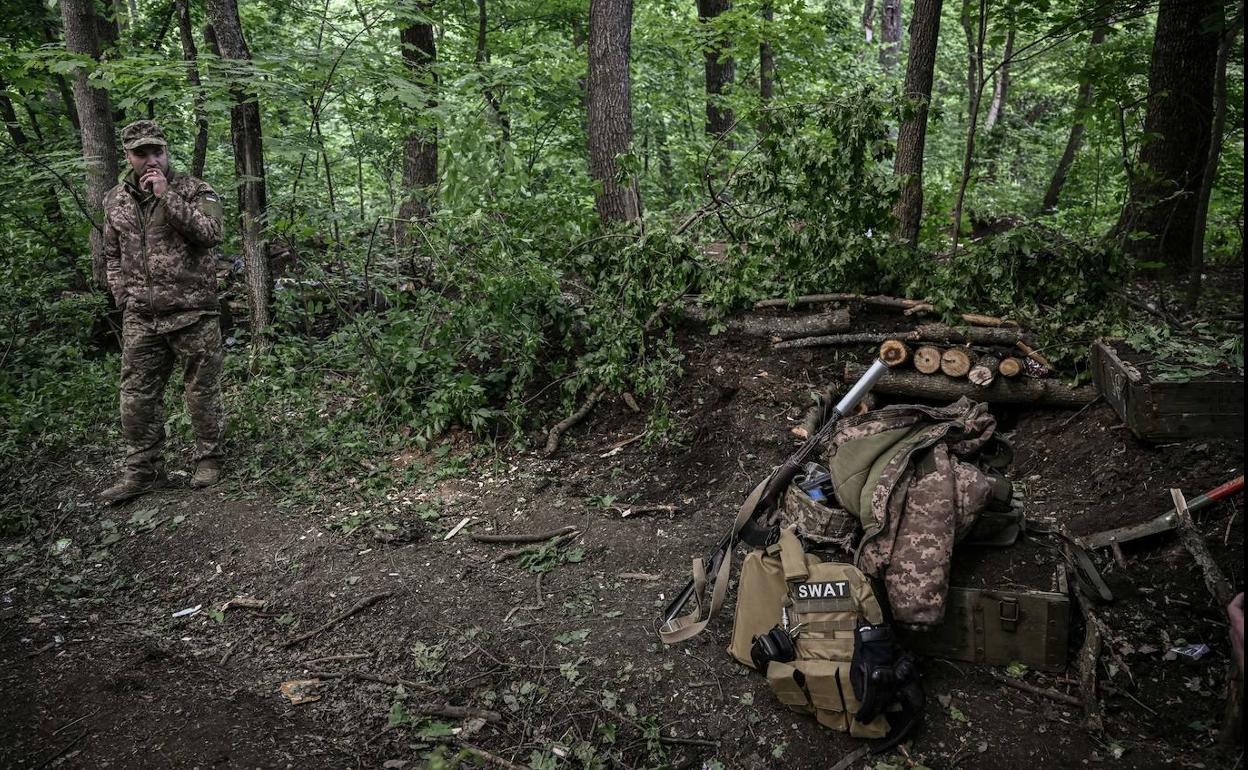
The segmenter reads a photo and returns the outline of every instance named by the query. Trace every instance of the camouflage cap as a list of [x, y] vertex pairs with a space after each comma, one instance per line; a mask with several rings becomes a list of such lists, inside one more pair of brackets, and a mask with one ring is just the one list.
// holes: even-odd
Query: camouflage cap
[[125, 150], [133, 150], [141, 146], [149, 145], [168, 146], [163, 132], [155, 122], [150, 120], [138, 120], [126, 126], [122, 131], [122, 140]]

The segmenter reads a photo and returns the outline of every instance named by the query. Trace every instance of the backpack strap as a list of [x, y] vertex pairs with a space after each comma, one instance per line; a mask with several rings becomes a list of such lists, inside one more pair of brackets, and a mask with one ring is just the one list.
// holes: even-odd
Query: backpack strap
[[[733, 554], [738, 536], [750, 525], [757, 507], [771, 478], [770, 474], [753, 489], [741, 506], [733, 523], [727, 549], [714, 575], [710, 577], [713, 582], [708, 606], [706, 592], [708, 574], [706, 560], [702, 558], [693, 558], [692, 563], [695, 608], [694, 612], [671, 620], [660, 628], [658, 634], [664, 643], [672, 644], [689, 639], [702, 632], [723, 606], [733, 566]], [[753, 524], [754, 531], [766, 531]]]
[[779, 537], [779, 546], [781, 562], [786, 582], [796, 582], [803, 581], [810, 575], [806, 563], [804, 550], [793, 526], [781, 529]]

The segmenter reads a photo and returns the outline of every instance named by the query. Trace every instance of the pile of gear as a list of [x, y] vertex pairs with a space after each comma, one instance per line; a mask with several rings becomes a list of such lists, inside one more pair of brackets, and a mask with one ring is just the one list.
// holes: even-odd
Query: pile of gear
[[[922, 718], [924, 698], [915, 658], [899, 641], [905, 631], [929, 631], [945, 619], [954, 544], [970, 542], [986, 545], [1012, 545], [1024, 523], [1009, 480], [1000, 475], [1013, 454], [984, 405], [964, 398], [946, 408], [899, 404], [843, 418], [841, 406], [819, 437], [820, 462], [804, 462], [776, 499], [766, 493], [783, 467], [758, 486], [743, 506], [723, 549], [707, 560], [695, 560], [691, 588], [668, 609], [660, 636], [670, 644], [700, 633], [725, 600], [735, 539], [754, 546], [742, 564], [729, 654], [763, 674], [780, 702], [815, 717], [820, 724], [862, 738], [882, 739], [872, 749], [883, 752], [912, 734]], [[692, 615], [678, 616], [690, 593], [699, 606]]]

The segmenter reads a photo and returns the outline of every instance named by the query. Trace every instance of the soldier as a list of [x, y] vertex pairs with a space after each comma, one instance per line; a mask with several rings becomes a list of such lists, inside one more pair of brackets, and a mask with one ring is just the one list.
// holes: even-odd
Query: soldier
[[122, 181], [105, 196], [104, 246], [109, 290], [124, 313], [120, 408], [123, 433], [128, 445], [123, 480], [100, 494], [109, 503], [120, 503], [161, 487], [165, 481], [161, 453], [165, 436], [163, 403], [166, 386], [176, 359], [183, 361], [185, 399], [196, 439], [193, 487], [207, 487], [219, 482], [222, 470], [223, 415], [219, 383], [223, 360], [213, 248], [222, 241], [223, 207], [211, 187], [201, 180], [177, 172], [170, 166], [165, 137], [156, 122], [142, 119], [123, 128], [122, 139], [130, 169]]

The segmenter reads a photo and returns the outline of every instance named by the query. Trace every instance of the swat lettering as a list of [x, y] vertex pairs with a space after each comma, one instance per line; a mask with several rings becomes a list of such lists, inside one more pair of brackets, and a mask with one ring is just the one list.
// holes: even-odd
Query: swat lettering
[[839, 598], [849, 596], [849, 585], [847, 581], [830, 581], [818, 583], [804, 583], [797, 586], [796, 599], [802, 599]]

